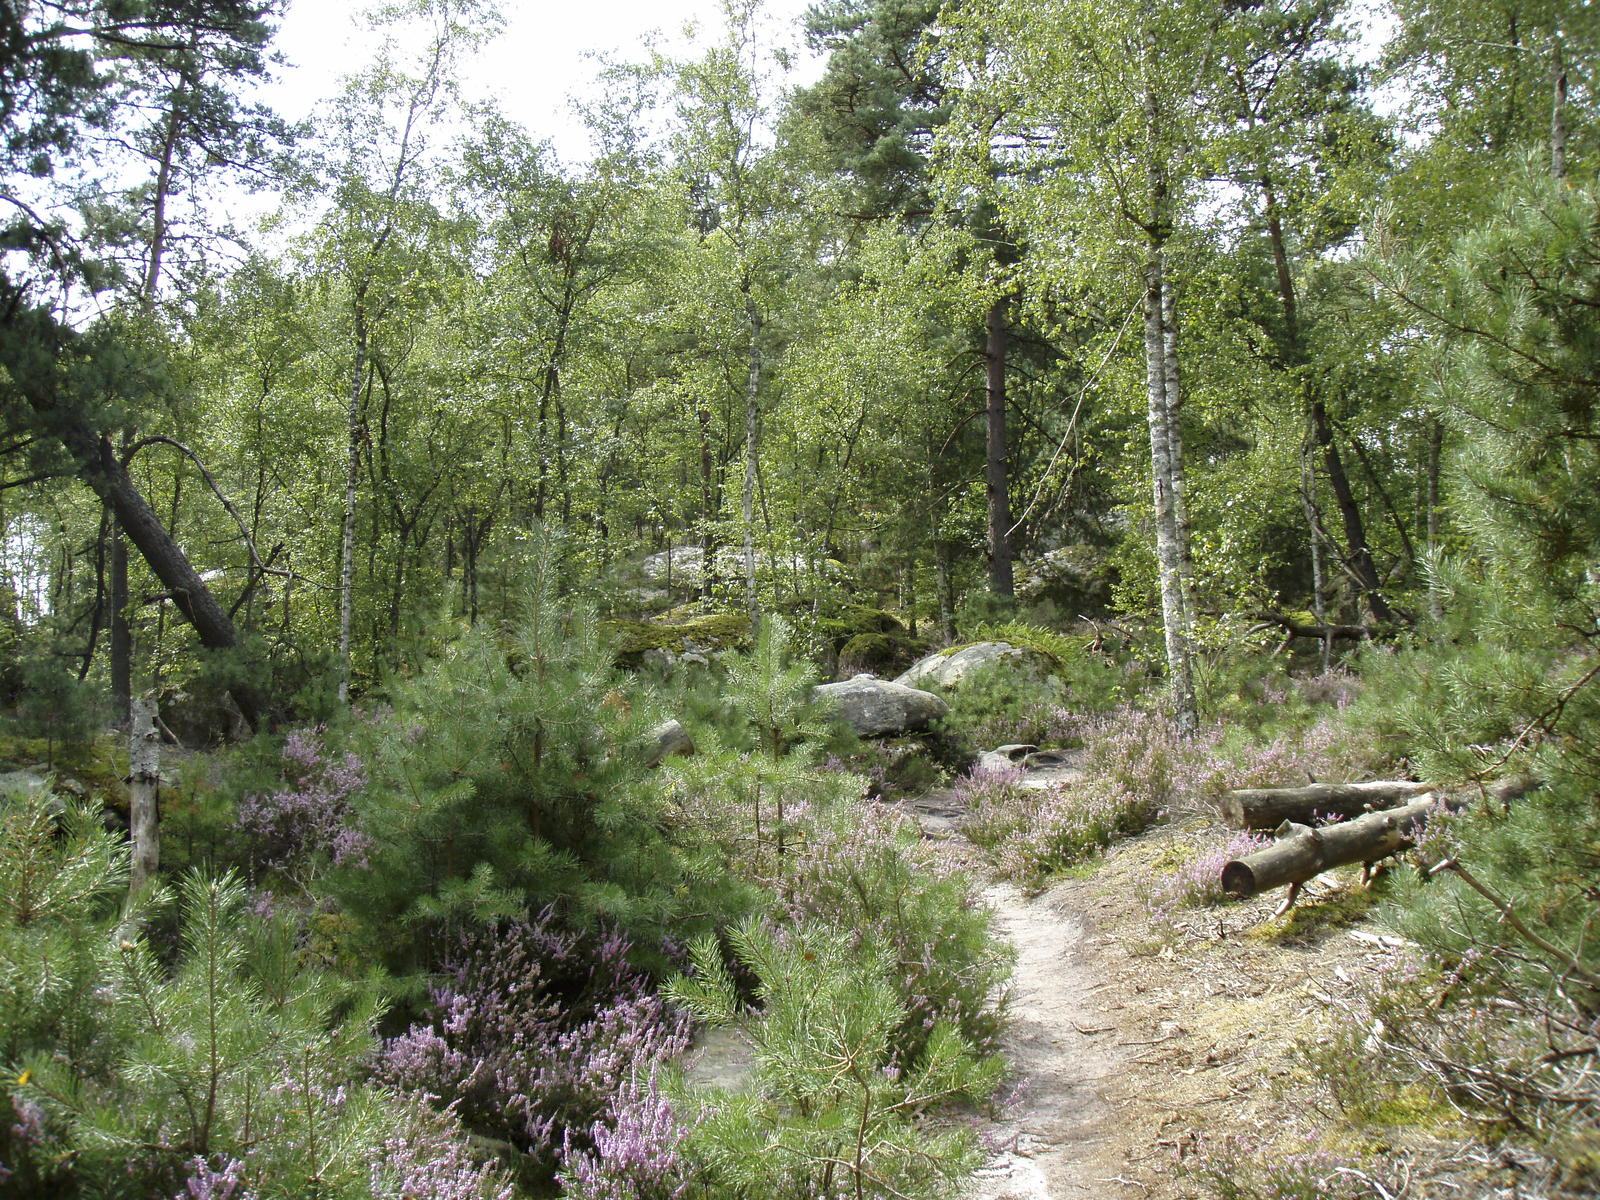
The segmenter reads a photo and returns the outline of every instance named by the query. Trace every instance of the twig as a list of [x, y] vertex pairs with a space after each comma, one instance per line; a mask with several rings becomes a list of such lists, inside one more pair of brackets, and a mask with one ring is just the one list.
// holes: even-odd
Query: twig
[[1531, 943], [1558, 959], [1592, 988], [1600, 992], [1600, 978], [1585, 969], [1574, 955], [1530, 930], [1516, 915], [1510, 903], [1478, 880], [1452, 856], [1429, 869], [1430, 878], [1445, 870], [1452, 870], [1470, 887], [1482, 896], [1501, 913], [1502, 920]]

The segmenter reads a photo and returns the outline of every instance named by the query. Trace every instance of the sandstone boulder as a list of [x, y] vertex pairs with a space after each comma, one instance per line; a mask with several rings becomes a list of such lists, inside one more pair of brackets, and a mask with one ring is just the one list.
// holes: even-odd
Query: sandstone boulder
[[837, 704], [840, 717], [860, 736], [896, 734], [927, 728], [930, 722], [946, 715], [949, 709], [944, 701], [931, 693], [861, 673], [850, 680], [817, 686], [814, 693], [818, 698], [830, 698]]
[[896, 678], [895, 682], [910, 687], [919, 688], [931, 683], [945, 688], [959, 688], [964, 681], [978, 671], [1002, 662], [1010, 664], [1020, 671], [1047, 672], [1051, 666], [1049, 660], [1037, 652], [1002, 641], [986, 641], [971, 644], [952, 651], [941, 651], [921, 659]]

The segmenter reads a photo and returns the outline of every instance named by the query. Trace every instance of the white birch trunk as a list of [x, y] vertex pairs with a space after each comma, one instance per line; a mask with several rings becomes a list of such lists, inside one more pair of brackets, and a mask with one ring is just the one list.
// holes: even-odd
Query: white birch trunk
[[1175, 515], [1179, 545], [1180, 591], [1183, 607], [1185, 636], [1192, 642], [1196, 619], [1190, 529], [1186, 500], [1186, 490], [1180, 415], [1182, 403], [1180, 384], [1175, 289], [1163, 266], [1162, 305], [1165, 393], [1167, 414], [1168, 444]]
[[1167, 653], [1174, 710], [1180, 731], [1186, 735], [1195, 731], [1198, 722], [1183, 590], [1183, 550], [1173, 472], [1172, 445], [1172, 419], [1167, 400], [1166, 345], [1163, 316], [1164, 254], [1156, 249], [1146, 263], [1145, 329], [1148, 417], [1152, 456], [1152, 474], [1158, 568]]
[[365, 369], [365, 333], [358, 314], [354, 361], [350, 384], [348, 408], [348, 459], [342, 549], [340, 589], [340, 678], [337, 697], [341, 704], [348, 704], [352, 667], [351, 662], [356, 509], [360, 462], [360, 438], [359, 403], [362, 379]]
[[743, 545], [747, 607], [753, 632], [759, 620], [759, 607], [756, 590], [754, 550], [753, 546], [754, 496], [756, 481], [759, 426], [759, 379], [761, 362], [759, 340], [762, 323], [754, 298], [746, 294], [746, 312], [750, 328], [746, 418], [745, 470], [742, 499]]
[[131, 701], [130, 760], [130, 830], [132, 841], [129, 893], [130, 900], [142, 892], [156, 874], [159, 864], [159, 829], [157, 815], [159, 775], [159, 741], [155, 720], [156, 714], [154, 702], [147, 696], [138, 696]]

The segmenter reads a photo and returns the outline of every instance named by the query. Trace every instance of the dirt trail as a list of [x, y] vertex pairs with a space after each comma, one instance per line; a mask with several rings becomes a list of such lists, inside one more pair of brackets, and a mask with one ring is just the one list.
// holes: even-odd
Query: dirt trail
[[1087, 959], [1087, 923], [1045, 895], [1027, 900], [1016, 887], [995, 884], [983, 893], [998, 915], [999, 930], [1016, 948], [1018, 956], [1013, 981], [1012, 1023], [1004, 1039], [1004, 1051], [1020, 1087], [1002, 1120], [988, 1125], [985, 1132], [1005, 1148], [978, 1176], [977, 1196], [985, 1200], [1055, 1200], [1115, 1193], [1117, 1185], [1096, 1178], [1097, 1148], [1106, 1144], [1105, 1126], [1112, 1113], [1099, 1088], [1122, 1065], [1107, 1039], [1114, 1036], [1096, 994], [1105, 987]]

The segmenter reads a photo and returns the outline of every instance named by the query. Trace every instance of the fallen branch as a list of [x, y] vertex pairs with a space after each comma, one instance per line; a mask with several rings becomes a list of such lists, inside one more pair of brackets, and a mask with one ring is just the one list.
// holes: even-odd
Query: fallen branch
[[1432, 784], [1407, 781], [1370, 781], [1344, 784], [1317, 783], [1296, 787], [1236, 789], [1224, 793], [1217, 803], [1222, 817], [1234, 829], [1276, 829], [1285, 821], [1309, 825], [1317, 818], [1337, 817], [1348, 819], [1372, 810], [1396, 807], [1434, 789]]
[[1431, 867], [1428, 873], [1430, 878], [1446, 870], [1452, 871], [1500, 912], [1502, 920], [1528, 942], [1561, 961], [1570, 971], [1596, 990], [1600, 992], [1600, 978], [1585, 969], [1574, 954], [1533, 932], [1517, 917], [1511, 904], [1477, 879], [1453, 856]]
[[1411, 846], [1416, 828], [1425, 821], [1440, 801], [1430, 793], [1404, 807], [1385, 812], [1375, 812], [1356, 819], [1315, 829], [1299, 827], [1268, 847], [1242, 858], [1227, 862], [1220, 877], [1223, 890], [1242, 899], [1287, 884], [1294, 886], [1289, 901], [1280, 912], [1286, 911], [1298, 894], [1299, 885], [1330, 869], [1346, 864], [1374, 862]]
[[1388, 627], [1371, 627], [1363, 625], [1309, 625], [1300, 623], [1284, 615], [1263, 613], [1256, 616], [1259, 623], [1249, 632], [1257, 632], [1266, 628], [1275, 626], [1283, 630], [1291, 638], [1312, 638], [1320, 641], [1331, 640], [1359, 640], [1380, 636], [1388, 631]]

